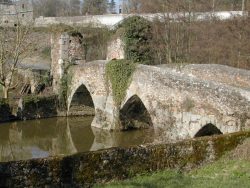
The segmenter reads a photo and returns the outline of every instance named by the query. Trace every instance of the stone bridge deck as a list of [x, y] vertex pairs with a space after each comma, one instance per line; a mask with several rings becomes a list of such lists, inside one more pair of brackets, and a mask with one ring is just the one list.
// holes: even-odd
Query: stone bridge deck
[[[72, 76], [68, 96], [68, 108], [70, 108], [70, 104], [73, 96], [76, 91], [81, 85], [85, 85], [92, 97], [95, 108], [95, 118], [91, 126], [109, 130], [124, 129], [119, 125], [121, 110], [129, 104], [133, 103], [133, 96], [139, 98], [145, 107], [151, 119], [154, 128], [165, 138], [175, 139], [195, 137], [197, 133], [209, 125], [213, 125], [222, 133], [230, 133], [248, 129], [250, 128], [250, 97], [249, 84], [250, 72], [218, 65], [218, 71], [213, 72], [214, 68], [210, 68], [217, 65], [200, 65], [204, 71], [199, 71], [200, 68], [194, 71], [197, 65], [189, 65], [182, 71], [178, 71], [174, 68], [139, 65], [134, 74], [130, 85], [126, 92], [126, 96], [120, 107], [115, 107], [111, 89], [105, 78], [105, 65], [108, 61], [95, 61], [79, 66], [72, 67], [70, 71]], [[232, 75], [234, 79], [238, 75], [239, 79], [235, 82], [229, 79]], [[224, 74], [220, 74], [219, 70], [224, 71]], [[235, 74], [240, 72], [244, 72], [243, 74]]]

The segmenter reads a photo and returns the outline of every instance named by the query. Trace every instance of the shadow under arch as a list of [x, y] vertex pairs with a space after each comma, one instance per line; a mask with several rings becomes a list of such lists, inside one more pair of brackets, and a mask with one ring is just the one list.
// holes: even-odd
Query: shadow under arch
[[69, 115], [82, 116], [94, 116], [95, 114], [95, 108], [93, 100], [91, 95], [89, 91], [85, 85], [83, 84], [79, 86], [73, 95], [71, 100], [68, 112]]
[[200, 129], [195, 135], [194, 137], [196, 138], [199, 137], [210, 136], [214, 135], [218, 135], [223, 134], [220, 130], [221, 129], [219, 129], [214, 125], [210, 123], [208, 124], [207, 124]]
[[131, 129], [148, 128], [153, 127], [153, 124], [149, 113], [145, 106], [141, 100], [137, 95], [133, 95], [125, 104], [121, 110], [120, 111], [119, 116], [122, 127], [122, 129], [126, 130]]

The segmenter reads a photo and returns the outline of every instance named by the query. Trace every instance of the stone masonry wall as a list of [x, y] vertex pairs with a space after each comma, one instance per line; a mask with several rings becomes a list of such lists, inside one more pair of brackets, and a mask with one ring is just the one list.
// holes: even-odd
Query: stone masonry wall
[[177, 72], [173, 69], [139, 65], [133, 76], [131, 84], [127, 91], [127, 95], [122, 105], [122, 108], [130, 98], [136, 95], [139, 97], [144, 104], [150, 115], [154, 126], [160, 129], [160, 133], [166, 133], [163, 137], [170, 137], [170, 139], [181, 139], [194, 137], [196, 133], [206, 125], [211, 124], [215, 125], [223, 133], [230, 133], [250, 129], [250, 92], [245, 89], [231, 86], [226, 84], [194, 77], [194, 76]]
[[13, 162], [0, 163], [0, 187], [14, 187], [18, 188], [25, 187], [89, 187], [96, 183], [103, 183], [115, 180], [125, 179], [141, 173], [150, 172], [167, 169], [189, 169], [214, 161], [227, 152], [235, 148], [246, 138], [250, 138], [250, 133], [246, 132], [217, 137], [196, 139], [184, 141], [172, 144], [150, 145], [138, 146], [126, 148], [115, 148], [94, 152], [90, 152], [82, 153], [67, 157], [62, 157]]
[[64, 69], [63, 69], [68, 59], [69, 47], [69, 35], [66, 33], [61, 34], [59, 33], [55, 33], [51, 35], [51, 55], [52, 59], [51, 66], [51, 73], [53, 77], [53, 91], [55, 94], [59, 94], [60, 90], [61, 78], [62, 78]]
[[24, 24], [29, 24], [33, 23], [33, 8], [31, 3], [27, 0], [19, 0], [19, 1], [12, 3], [6, 3], [0, 4], [0, 25], [8, 26], [12, 26], [12, 27], [19, 22], [23, 23]]
[[109, 42], [107, 50], [107, 60], [118, 59], [123, 59], [125, 58], [124, 43], [121, 38], [122, 37], [119, 37], [114, 39], [110, 42]]
[[41, 97], [37, 96], [27, 96], [20, 99], [19, 104], [18, 111], [17, 113], [18, 119], [26, 120], [31, 119], [35, 119], [44, 118], [55, 117], [58, 115], [57, 112], [57, 104], [58, 104], [56, 95], [52, 96]]
[[77, 63], [82, 62], [80, 63], [85, 63], [85, 61], [80, 61], [84, 59], [85, 59], [83, 46], [82, 45], [83, 36], [79, 33], [74, 34], [76, 35], [70, 35], [67, 33], [53, 33], [51, 36], [51, 55], [52, 59], [51, 66], [51, 73], [53, 77], [53, 90], [55, 94], [59, 94], [60, 93], [61, 81], [62, 78], [65, 70], [69, 65]]

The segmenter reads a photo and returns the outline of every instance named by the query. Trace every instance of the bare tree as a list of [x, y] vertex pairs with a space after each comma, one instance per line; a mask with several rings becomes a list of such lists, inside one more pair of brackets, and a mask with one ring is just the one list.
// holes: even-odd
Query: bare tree
[[36, 17], [43, 16], [47, 17], [66, 16], [77, 16], [81, 14], [81, 1], [79, 0], [32, 0], [33, 5], [34, 9], [34, 16]]
[[83, 14], [88, 14], [92, 15], [103, 14], [107, 13], [108, 5], [108, 0], [84, 0], [83, 3]]
[[10, 91], [16, 88], [19, 83], [19, 81], [14, 79], [17, 72], [17, 68], [20, 63], [21, 63], [23, 59], [30, 55], [32, 51], [34, 48], [34, 44], [31, 39], [29, 35], [30, 34], [32, 30], [32, 26], [28, 25], [23, 25], [19, 20], [17, 15], [17, 21], [14, 27], [1, 27], [0, 30], [0, 84], [3, 88], [3, 98], [8, 98], [9, 96], [9, 91]]

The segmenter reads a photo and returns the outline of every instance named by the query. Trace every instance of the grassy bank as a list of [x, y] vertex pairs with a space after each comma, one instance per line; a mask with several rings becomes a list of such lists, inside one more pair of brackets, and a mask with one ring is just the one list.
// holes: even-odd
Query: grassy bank
[[117, 188], [118, 187], [160, 187], [158, 188], [164, 187], [175, 188], [180, 187], [203, 188], [226, 187], [224, 188], [237, 187], [242, 187], [240, 188], [250, 187], [250, 138], [241, 145], [218, 161], [212, 164], [207, 165], [198, 169], [195, 169], [189, 172], [181, 172], [170, 170], [165, 171], [152, 174], [147, 174], [135, 177], [133, 179], [121, 182], [116, 182], [105, 185], [98, 185], [95, 187], [107, 187], [105, 188], [113, 187]]

